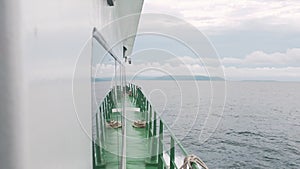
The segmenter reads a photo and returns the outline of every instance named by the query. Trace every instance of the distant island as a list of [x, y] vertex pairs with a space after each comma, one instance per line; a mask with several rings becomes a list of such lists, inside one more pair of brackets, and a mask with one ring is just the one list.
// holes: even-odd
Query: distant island
[[[172, 80], [189, 81], [194, 81], [192, 80], [201, 81], [224, 81], [224, 78], [213, 76], [212, 77], [199, 75], [193, 76], [179, 75], [176, 75], [172, 76], [137, 76], [132, 79], [137, 80], [163, 80], [168, 81]], [[106, 77], [102, 78], [95, 78], [95, 81], [110, 81], [113, 79], [110, 77]]]
[[243, 82], [279, 82], [281, 81], [275, 80], [240, 80]]

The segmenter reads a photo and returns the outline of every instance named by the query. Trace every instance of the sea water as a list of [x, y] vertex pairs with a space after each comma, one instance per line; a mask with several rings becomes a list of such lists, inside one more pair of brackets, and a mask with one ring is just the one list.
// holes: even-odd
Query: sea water
[[[147, 96], [151, 101], [159, 115], [171, 126], [172, 130], [190, 154], [194, 154], [200, 157], [211, 168], [300, 168], [300, 83], [294, 82], [226, 82], [225, 87], [225, 98], [223, 94], [218, 95], [212, 94], [214, 91], [223, 92], [220, 90], [213, 90], [213, 88], [224, 88], [224, 82], [215, 82], [217, 87], [212, 88], [210, 82], [204, 81], [182, 81], [178, 82], [170, 81], [136, 81], [132, 80], [132, 82], [141, 86]], [[218, 117], [211, 120], [209, 128], [215, 128], [208, 133], [205, 131], [207, 127], [205, 121], [209, 115], [214, 115]], [[211, 104], [216, 100], [217, 104]]]

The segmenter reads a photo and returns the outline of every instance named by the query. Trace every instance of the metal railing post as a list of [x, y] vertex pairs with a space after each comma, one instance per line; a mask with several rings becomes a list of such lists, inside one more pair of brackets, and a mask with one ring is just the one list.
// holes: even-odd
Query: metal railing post
[[153, 126], [153, 136], [154, 136], [158, 135], [156, 134], [157, 126], [156, 111], [154, 111], [154, 115]]
[[97, 116], [98, 113], [96, 113], [96, 138], [93, 142], [95, 150], [94, 154], [95, 158], [95, 166], [97, 166], [101, 165], [101, 153], [99, 143], [99, 126]]
[[100, 124], [100, 128], [101, 132], [100, 130], [101, 134], [101, 144], [102, 142], [101, 146], [103, 146], [105, 141], [105, 133], [104, 128], [105, 130], [104, 126], [105, 128], [104, 116], [103, 118], [104, 113], [102, 112], [104, 112], [102, 107], [100, 105], [99, 111], [99, 115], [98, 113]]
[[157, 144], [157, 137], [156, 130], [157, 126], [156, 121], [156, 113], [154, 110], [153, 115], [154, 117], [153, 118], [152, 131], [153, 129], [152, 136], [152, 148], [151, 157], [151, 161], [154, 161], [156, 164], [158, 155], [157, 147], [158, 149]]
[[170, 150], [170, 169], [175, 169], [175, 147], [173, 146], [175, 146], [173, 137], [171, 135], [170, 139], [171, 138], [170, 142], [171, 140], [171, 144], [170, 147], [171, 145]]
[[159, 132], [159, 147], [158, 162], [158, 169], [163, 169], [164, 165], [163, 158], [163, 123], [160, 119]]
[[150, 106], [149, 111], [149, 119], [148, 122], [149, 120], [148, 131], [148, 136], [149, 138], [152, 137], [152, 107], [150, 104], [149, 108]]

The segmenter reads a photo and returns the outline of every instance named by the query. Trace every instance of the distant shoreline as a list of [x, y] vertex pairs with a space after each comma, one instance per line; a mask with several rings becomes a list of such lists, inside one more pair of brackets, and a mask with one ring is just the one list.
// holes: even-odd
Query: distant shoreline
[[[198, 75], [196, 76], [158, 76], [154, 77], [150, 76], [138, 76], [133, 79], [136, 80], [152, 80], [169, 81], [173, 80], [184, 81], [225, 81], [225, 79], [223, 78], [214, 76], [212, 77]], [[110, 81], [113, 79], [110, 77], [106, 77], [102, 78], [95, 78], [95, 81]]]
[[[161, 81], [170, 81], [174, 80], [181, 81], [217, 81], [236, 82], [300, 82], [300, 81], [294, 81], [268, 80], [226, 80], [222, 78], [218, 77], [210, 77], [210, 78], [206, 76], [160, 76], [156, 77], [148, 76], [138, 76], [134, 78], [134, 80], [138, 80]], [[95, 78], [91, 80], [98, 82], [105, 81], [112, 81], [112, 78], [110, 77], [104, 77], [102, 78]]]

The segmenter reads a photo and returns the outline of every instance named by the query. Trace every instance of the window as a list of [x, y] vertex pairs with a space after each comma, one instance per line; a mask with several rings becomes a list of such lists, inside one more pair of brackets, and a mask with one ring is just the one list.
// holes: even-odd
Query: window
[[110, 6], [114, 6], [114, 0], [107, 0], [107, 4]]

